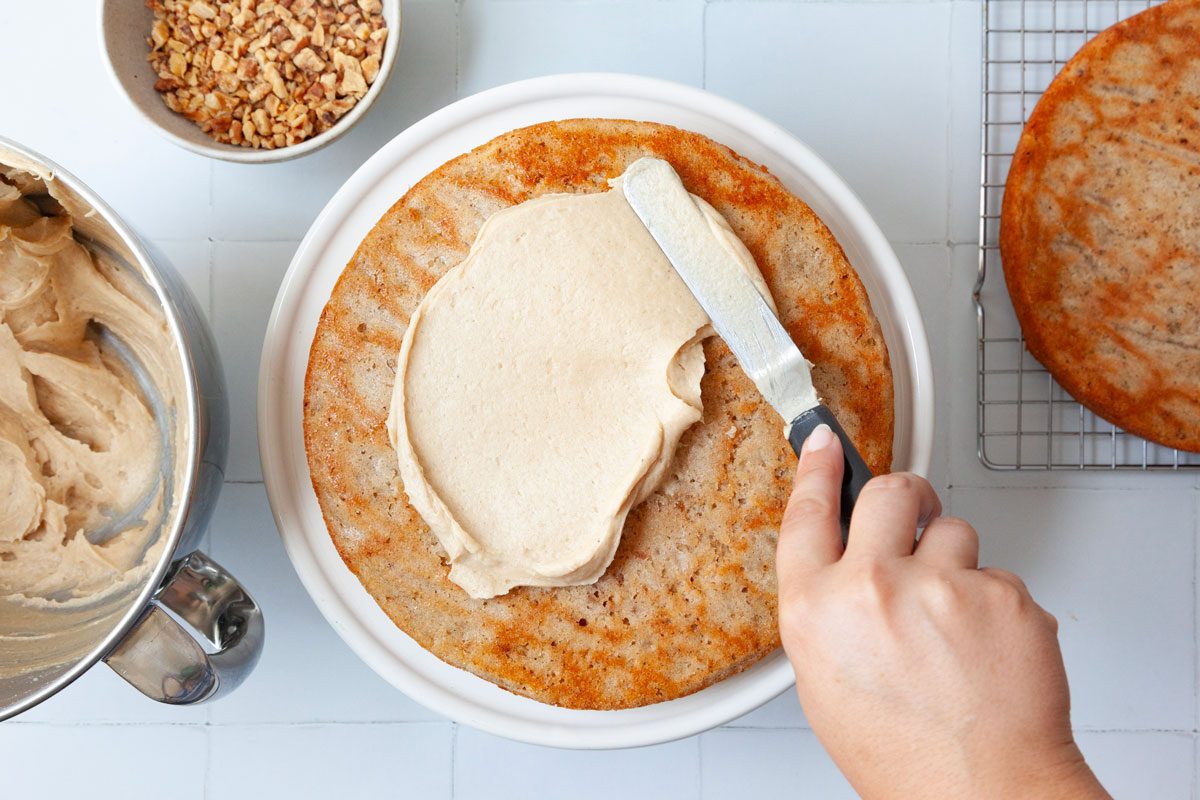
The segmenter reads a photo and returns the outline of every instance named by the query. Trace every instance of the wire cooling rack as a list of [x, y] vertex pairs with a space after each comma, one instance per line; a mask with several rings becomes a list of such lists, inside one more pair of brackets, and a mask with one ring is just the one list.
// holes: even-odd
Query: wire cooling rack
[[1123, 18], [1148, 8], [1161, 0], [986, 0], [983, 5], [980, 254], [974, 296], [978, 327], [977, 444], [980, 460], [989, 468], [1001, 470], [1176, 470], [1200, 468], [1200, 456], [1153, 444], [1104, 421], [1075, 401], [1027, 351], [1004, 284], [998, 242], [1002, 193], [1011, 158], [1026, 120], [1043, 91], [1069, 58], [1091, 37]]

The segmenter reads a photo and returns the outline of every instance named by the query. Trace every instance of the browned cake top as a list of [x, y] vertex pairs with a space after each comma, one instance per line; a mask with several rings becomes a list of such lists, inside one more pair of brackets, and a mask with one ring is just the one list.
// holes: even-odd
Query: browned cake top
[[1008, 176], [1003, 207], [1000, 242], [1006, 280], [1029, 350], [1075, 398], [1104, 418], [1136, 434], [1173, 447], [1200, 452], [1200, 1], [1172, 0], [1111, 27], [1088, 43], [1065, 67], [1040, 100], [1024, 130]]
[[548, 589], [519, 588], [491, 600], [474, 600], [450, 581], [438, 543], [406, 500], [385, 427], [397, 355], [408, 318], [436, 280], [465, 256], [484, 219], [499, 210], [548, 192], [600, 192], [634, 160], [650, 154], [670, 161], [689, 190], [716, 206], [754, 255], [781, 311], [785, 326], [815, 366], [814, 382], [875, 471], [887, 471], [892, 458], [893, 394], [887, 351], [864, 290], [836, 241], [812, 211], [763, 169], [703, 136], [659, 124], [582, 118], [511, 131], [439, 168], [419, 182], [381, 218], [345, 269], [322, 315], [310, 354], [305, 401], [306, 445], [313, 484], [333, 541], [350, 568], [398, 627], [439, 657], [522, 695], [566, 707], [606, 709], [644, 705], [689, 694], [752, 664], [778, 646], [773, 560], [775, 540], [795, 460], [782, 434], [782, 420], [763, 400], [722, 343], [712, 338], [704, 345], [708, 363], [702, 386], [704, 418], [685, 434], [665, 486], [630, 514], [616, 558], [603, 577], [592, 586]]

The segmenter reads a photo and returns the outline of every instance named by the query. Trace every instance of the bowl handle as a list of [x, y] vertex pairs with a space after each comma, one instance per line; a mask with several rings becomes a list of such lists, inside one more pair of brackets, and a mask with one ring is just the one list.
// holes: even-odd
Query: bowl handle
[[[263, 647], [264, 631], [261, 609], [231, 574], [206, 555], [197, 551], [173, 563], [152, 601], [118, 645], [103, 659], [113, 670], [148, 697], [167, 704], [188, 705], [211, 700], [234, 690], [254, 668]], [[166, 613], [160, 605], [172, 610], [198, 631], [218, 649], [208, 654], [196, 639]]]

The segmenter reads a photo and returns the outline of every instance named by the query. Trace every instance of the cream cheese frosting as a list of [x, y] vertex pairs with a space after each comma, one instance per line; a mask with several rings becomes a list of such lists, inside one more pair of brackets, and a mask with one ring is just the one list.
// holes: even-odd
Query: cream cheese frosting
[[144, 383], [129, 364], [134, 360], [170, 406], [179, 382], [178, 359], [164, 319], [146, 286], [75, 239], [71, 203], [56, 201], [53, 179], [14, 168], [0, 168], [0, 598], [9, 604], [4, 629], [17, 624], [16, 608], [72, 607], [133, 586], [159, 558], [165, 537], [158, 536], [169, 476], [162, 466], [168, 422], [155, 413]]
[[[497, 213], [484, 222], [466, 259], [437, 281], [411, 317], [399, 354], [388, 425], [406, 494], [448, 554], [451, 580], [478, 599], [501, 595], [516, 586], [567, 586], [594, 583], [612, 562], [628, 512], [653, 492], [666, 475], [681, 435], [702, 416], [703, 339], [713, 333], [708, 319], [626, 201], [617, 179], [606, 193], [542, 196]], [[769, 300], [770, 295], [749, 252], [716, 210], [695, 197], [721, 241]]]

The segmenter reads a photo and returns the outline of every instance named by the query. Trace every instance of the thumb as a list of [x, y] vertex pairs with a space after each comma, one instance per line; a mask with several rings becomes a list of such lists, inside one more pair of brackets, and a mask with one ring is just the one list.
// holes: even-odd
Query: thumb
[[784, 594], [804, 574], [836, 562], [842, 556], [843, 550], [840, 516], [840, 492], [844, 466], [844, 457], [841, 444], [828, 425], [819, 425], [809, 436], [804, 444], [795, 476], [794, 486], [783, 517], [777, 549], [777, 571], [780, 595]]

